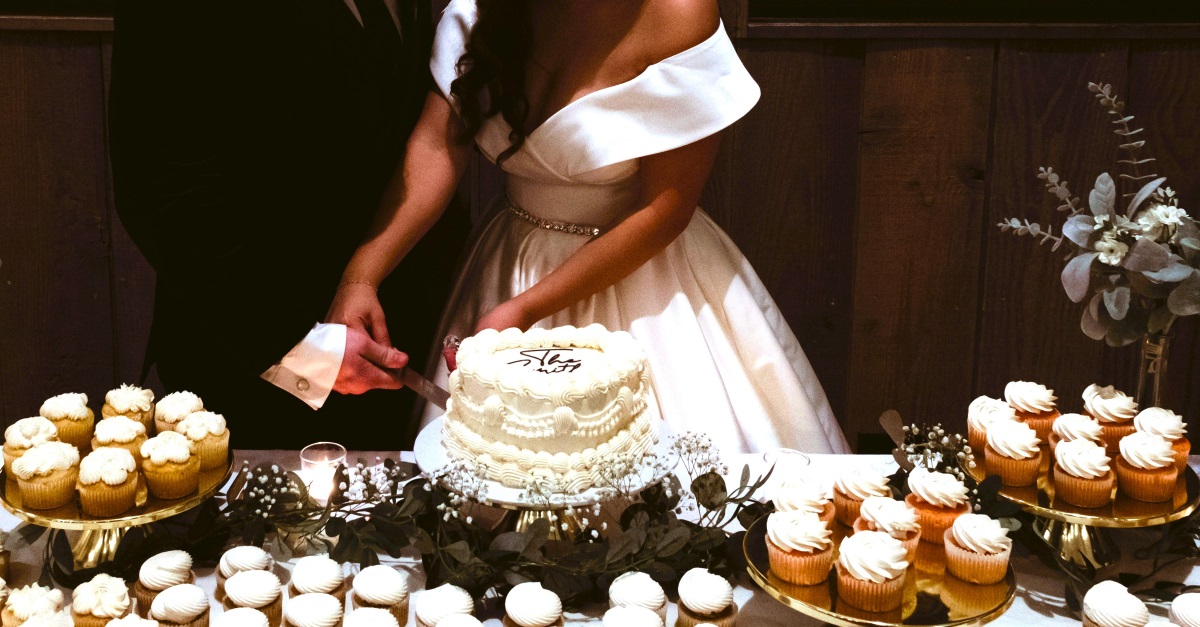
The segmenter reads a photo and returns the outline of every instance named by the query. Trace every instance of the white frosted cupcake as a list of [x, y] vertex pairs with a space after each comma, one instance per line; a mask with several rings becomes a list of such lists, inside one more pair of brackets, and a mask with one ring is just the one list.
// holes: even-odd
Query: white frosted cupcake
[[81, 450], [86, 449], [90, 443], [94, 422], [94, 413], [87, 405], [87, 395], [80, 393], [65, 393], [47, 399], [41, 406], [39, 414], [52, 422], [56, 427], [59, 441], [69, 443]]
[[1091, 508], [1101, 507], [1111, 502], [1112, 490], [1116, 482], [1116, 474], [1110, 470], [1110, 461], [1101, 443], [1081, 439], [1060, 442], [1056, 450], [1053, 477], [1056, 499], [1078, 507]]
[[141, 448], [142, 460], [142, 469], [150, 494], [161, 499], [175, 499], [185, 497], [195, 493], [199, 490], [200, 461], [194, 450], [193, 442], [185, 436], [174, 432], [162, 432], [144, 443]]
[[1176, 469], [1182, 472], [1188, 463], [1188, 458], [1191, 448], [1190, 442], [1186, 436], [1186, 428], [1182, 417], [1167, 409], [1153, 407], [1142, 410], [1134, 419], [1135, 431], [1149, 433], [1161, 437], [1171, 443], [1175, 456]]
[[12, 462], [21, 456], [31, 448], [37, 445], [57, 440], [57, 429], [52, 422], [40, 416], [17, 420], [5, 430], [4, 457], [4, 471], [11, 476], [12, 472]]
[[272, 624], [268, 620], [267, 616], [260, 611], [252, 608], [239, 607], [233, 609], [227, 610], [213, 619], [211, 623], [212, 627], [277, 627], [279, 623]]
[[64, 596], [61, 591], [34, 584], [11, 590], [3, 610], [0, 613], [0, 620], [5, 627], [20, 625], [36, 614], [53, 614], [61, 612], [63, 608]]
[[[934, 544], [941, 544], [945, 530], [949, 528], [957, 517], [970, 511], [967, 488], [958, 478], [943, 472], [932, 472], [922, 467], [916, 467], [909, 473], [908, 484], [910, 492], [904, 501], [916, 512], [918, 522], [921, 528], [921, 539]], [[993, 424], [993, 429], [989, 431], [989, 438], [996, 430]], [[885, 610], [873, 610], [858, 608], [869, 611], [887, 611]]]
[[473, 616], [462, 614], [455, 614], [446, 617], [439, 621], [435, 627], [483, 627], [482, 622]]
[[1154, 434], [1142, 432], [1135, 432], [1121, 439], [1119, 444], [1120, 454], [1116, 463], [1116, 472], [1119, 491], [1138, 501], [1155, 503], [1168, 501], [1173, 499], [1178, 472], [1170, 442]]
[[985, 449], [985, 462], [988, 473], [999, 475], [1003, 485], [1017, 487], [1031, 486], [1035, 484], [1041, 467], [1042, 455], [1040, 445], [1042, 440], [1033, 428], [1021, 421], [1003, 424], [995, 424], [988, 432], [988, 443]]
[[1149, 620], [1149, 613], [1144, 603], [1128, 591], [1126, 587], [1112, 580], [1105, 580], [1098, 583], [1088, 590], [1083, 599], [1083, 613], [1082, 622], [1085, 627], [1124, 627], [1145, 625]]
[[971, 583], [987, 585], [998, 583], [1005, 578], [1011, 554], [1012, 541], [1007, 535], [1008, 531], [997, 521], [980, 514], [965, 514], [957, 519], [952, 527], [944, 533], [944, 542], [947, 568], [953, 576]]
[[303, 557], [297, 560], [291, 574], [290, 590], [292, 595], [307, 594], [328, 594], [344, 602], [346, 592], [342, 565], [326, 556], [321, 555]]
[[154, 411], [154, 421], [157, 432], [173, 431], [176, 424], [192, 413], [203, 411], [204, 407], [201, 399], [193, 393], [186, 391], [180, 391], [165, 395], [156, 405]]
[[361, 570], [354, 578], [353, 583], [354, 602], [357, 607], [381, 609], [392, 612], [397, 620], [407, 622], [409, 606], [408, 576], [393, 568], [383, 565], [376, 565]]
[[1101, 428], [1098, 422], [1088, 416], [1080, 414], [1068, 413], [1060, 416], [1054, 421], [1049, 439], [1052, 456], [1059, 442], [1084, 439], [1104, 445], [1101, 435]]
[[165, 627], [208, 627], [210, 610], [206, 593], [195, 584], [180, 584], [166, 589], [155, 597], [150, 607], [149, 616]]
[[63, 442], [46, 442], [30, 449], [13, 463], [13, 473], [17, 480], [23, 507], [31, 509], [51, 509], [63, 506], [72, 501], [79, 472], [80, 455], [76, 446]]
[[225, 582], [225, 599], [224, 604], [227, 609], [240, 608], [248, 608], [257, 609], [267, 616], [272, 625], [279, 625], [282, 618], [282, 584], [274, 573], [262, 570], [249, 570], [236, 573]]
[[655, 612], [639, 606], [613, 606], [603, 615], [603, 627], [664, 627], [664, 622]]
[[105, 403], [102, 408], [102, 417], [106, 419], [117, 416], [126, 416], [142, 424], [147, 431], [153, 426], [154, 410], [154, 394], [152, 390], [141, 388], [137, 386], [122, 384], [119, 388], [111, 390], [106, 394]]
[[257, 570], [270, 571], [274, 565], [274, 561], [267, 552], [257, 546], [237, 546], [226, 551], [220, 559], [216, 573], [216, 595], [218, 600], [223, 600], [224, 592], [224, 585], [227, 579], [236, 573], [251, 570]]
[[1053, 421], [1060, 415], [1055, 402], [1057, 399], [1052, 390], [1041, 384], [1023, 381], [1014, 381], [1007, 384], [1005, 388], [1005, 400], [1015, 410], [1018, 420], [1033, 428], [1041, 441], [1046, 441], [1051, 430]]
[[127, 449], [133, 456], [140, 465], [141, 459], [141, 446], [147, 439], [146, 431], [143, 424], [125, 416], [114, 416], [100, 421], [95, 425], [95, 429], [91, 444], [93, 449], [102, 447]]
[[837, 565], [839, 598], [852, 607], [869, 612], [887, 612], [899, 607], [902, 602], [907, 567], [906, 551], [900, 542], [886, 533], [871, 531], [861, 531], [843, 540], [840, 546]]
[[139, 614], [146, 616], [153, 603], [155, 597], [164, 590], [177, 585], [195, 582], [192, 569], [193, 559], [187, 552], [180, 550], [170, 550], [155, 555], [145, 561], [139, 569], [139, 578], [134, 584], [134, 593]]
[[222, 467], [228, 463], [228, 454], [230, 434], [223, 416], [211, 412], [203, 411], [191, 414], [175, 425], [175, 431], [186, 436], [193, 442], [196, 453], [199, 457], [201, 470], [207, 470]]
[[92, 579], [76, 587], [73, 593], [71, 612], [75, 627], [104, 627], [113, 619], [120, 618], [130, 613], [132, 605], [125, 580], [105, 574], [98, 574]]
[[921, 538], [921, 528], [916, 511], [908, 503], [887, 497], [870, 497], [863, 502], [859, 517], [856, 521], [854, 527], [855, 532], [866, 530], [885, 532], [903, 543], [907, 552], [907, 558], [910, 563], [914, 561], [918, 545]]
[[664, 591], [660, 584], [645, 573], [636, 571], [630, 571], [622, 574], [615, 578], [609, 587], [608, 593], [610, 607], [627, 606], [635, 606], [644, 608], [657, 614], [665, 624], [667, 609], [667, 599]]
[[1083, 393], [1084, 410], [1086, 414], [1096, 419], [1101, 427], [1101, 438], [1110, 456], [1119, 452], [1119, 443], [1122, 438], [1134, 432], [1135, 428], [1133, 421], [1137, 413], [1137, 403], [1130, 397], [1110, 386], [1102, 387], [1096, 384], [1090, 384]]
[[1173, 622], [1181, 627], [1200, 627], [1200, 593], [1186, 593], [1178, 596], [1171, 603], [1169, 616]]
[[[788, 512], [773, 512], [767, 518], [767, 547], [771, 572], [782, 580], [799, 585], [814, 585], [826, 580], [833, 563], [834, 551], [828, 524], [809, 511], [796, 510]], [[865, 503], [871, 499], [887, 497], [869, 497]]]
[[693, 627], [706, 622], [719, 627], [732, 627], [735, 623], [739, 606], [734, 602], [732, 588], [727, 579], [711, 573], [703, 568], [692, 568], [680, 578], [678, 589], [679, 597], [677, 627]]
[[985, 395], [977, 397], [969, 406], [967, 419], [968, 429], [968, 443], [974, 451], [982, 452], [986, 444], [986, 435], [988, 426], [997, 421], [1016, 421], [1017, 417], [1014, 409], [1006, 401], [989, 397]]
[[835, 517], [835, 507], [832, 501], [832, 489], [820, 484], [815, 478], [804, 478], [797, 481], [788, 481], [783, 483], [778, 490], [773, 500], [777, 512], [803, 511], [812, 513], [831, 525]]
[[137, 493], [137, 465], [132, 454], [127, 450], [119, 448], [96, 448], [80, 462], [77, 485], [81, 508], [89, 516], [105, 518], [117, 516], [132, 508], [135, 504]]
[[447, 583], [436, 588], [424, 591], [417, 596], [414, 611], [418, 627], [436, 627], [444, 618], [457, 614], [472, 615], [474, 611], [474, 600], [464, 589]]
[[107, 623], [106, 627], [160, 627], [158, 621], [144, 618], [135, 614], [131, 614], [121, 618], [115, 619]]
[[398, 620], [392, 613], [387, 610], [376, 608], [359, 608], [352, 611], [347, 615], [344, 623], [344, 627], [400, 627]]
[[563, 627], [562, 602], [556, 594], [543, 588], [541, 584], [536, 582], [527, 582], [515, 585], [504, 599], [505, 615], [503, 620], [505, 627]]
[[341, 623], [344, 611], [343, 602], [331, 595], [320, 593], [309, 593], [290, 597], [288, 603], [284, 609], [284, 625], [291, 627], [334, 627]]
[[835, 478], [833, 494], [837, 520], [846, 526], [852, 526], [860, 514], [862, 501], [871, 496], [891, 496], [891, 490], [888, 485], [888, 478], [881, 473], [859, 468], [852, 468], [837, 474]]

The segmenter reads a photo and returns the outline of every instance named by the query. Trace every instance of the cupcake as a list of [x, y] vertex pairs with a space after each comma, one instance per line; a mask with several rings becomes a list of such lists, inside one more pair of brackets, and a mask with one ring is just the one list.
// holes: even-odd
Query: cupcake
[[165, 395], [157, 404], [154, 409], [154, 420], [156, 431], [160, 433], [174, 430], [176, 424], [192, 413], [204, 411], [203, 403], [197, 395], [187, 391], [180, 391]]
[[375, 608], [358, 608], [346, 615], [343, 627], [400, 627], [400, 624], [395, 616], [387, 610]]
[[160, 627], [158, 621], [143, 618], [134, 613], [121, 618], [112, 620], [107, 623], [106, 627]]
[[141, 447], [142, 469], [150, 494], [161, 499], [175, 499], [185, 497], [197, 492], [199, 485], [200, 462], [199, 457], [195, 455], [193, 442], [185, 436], [172, 432], [163, 432], [146, 441]]
[[108, 447], [113, 448], [122, 448], [128, 450], [140, 465], [141, 459], [141, 446], [147, 439], [145, 426], [140, 422], [124, 416], [116, 416], [99, 421], [95, 426], [95, 430], [91, 443], [92, 448]]
[[329, 594], [317, 593], [310, 593], [291, 596], [284, 610], [284, 625], [290, 627], [334, 627], [342, 622], [343, 614], [343, 602]]
[[193, 584], [179, 584], [168, 588], [155, 596], [149, 611], [149, 618], [156, 620], [164, 627], [186, 626], [191, 627], [208, 627], [210, 611], [207, 595], [201, 588]]
[[526, 582], [514, 586], [504, 599], [505, 616], [502, 623], [507, 627], [563, 627], [562, 602], [555, 593], [545, 589], [538, 582]]
[[836, 565], [838, 576], [838, 593], [840, 600], [856, 608], [869, 612], [886, 612], [898, 608], [902, 603], [907, 568], [906, 551], [901, 542], [886, 533], [873, 531], [862, 531], [843, 540], [839, 548], [839, 557]]
[[57, 440], [57, 429], [51, 421], [40, 416], [17, 420], [5, 430], [4, 457], [4, 470], [10, 477], [12, 473], [12, 462], [33, 447], [40, 444]]
[[53, 397], [45, 401], [40, 408], [39, 414], [53, 423], [57, 430], [59, 441], [71, 444], [81, 450], [88, 448], [91, 439], [94, 421], [94, 412], [87, 407], [87, 395], [80, 393], [65, 393]]
[[156, 596], [170, 587], [195, 581], [192, 569], [193, 559], [187, 552], [180, 550], [171, 550], [154, 555], [145, 561], [139, 569], [139, 578], [134, 584], [134, 594], [137, 601], [137, 609], [140, 615], [147, 615]]
[[[959, 479], [946, 473], [930, 471], [922, 467], [917, 467], [909, 474], [908, 485], [910, 492], [904, 501], [916, 511], [918, 523], [921, 527], [921, 539], [939, 545], [943, 540], [944, 531], [949, 528], [957, 517], [970, 511], [970, 506], [967, 496], [967, 488]], [[868, 608], [860, 607], [861, 610], [876, 611]]]
[[257, 546], [238, 546], [227, 550], [220, 559], [216, 573], [216, 592], [218, 596], [223, 595], [225, 581], [236, 573], [253, 570], [270, 571], [275, 562], [267, 552]]
[[211, 412], [204, 411], [191, 414], [175, 425], [175, 431], [186, 435], [193, 443], [200, 462], [200, 470], [208, 470], [225, 466], [228, 462], [228, 455], [230, 434], [226, 426], [226, 422], [223, 416]]
[[1097, 583], [1088, 590], [1083, 599], [1083, 613], [1082, 620], [1084, 627], [1124, 627], [1145, 625], [1149, 620], [1149, 613], [1144, 603], [1128, 591], [1126, 587], [1112, 580], [1105, 580]]
[[1007, 384], [1005, 388], [1005, 400], [1015, 410], [1018, 420], [1030, 426], [1037, 434], [1039, 440], [1046, 441], [1051, 430], [1053, 421], [1060, 415], [1055, 403], [1057, 399], [1051, 390], [1040, 384], [1022, 381], [1015, 381]]
[[844, 525], [851, 526], [858, 517], [860, 508], [863, 500], [871, 496], [891, 496], [891, 491], [888, 485], [888, 479], [880, 473], [868, 471], [864, 469], [853, 468], [846, 471], [838, 473], [834, 481], [834, 501], [836, 512], [836, 519]]
[[[664, 622], [657, 614], [643, 607], [635, 606], [613, 606], [603, 615], [603, 627], [664, 627]], [[439, 622], [439, 627], [444, 624]]]
[[1172, 601], [1169, 614], [1170, 618], [1173, 622], [1181, 627], [1200, 627], [1200, 593], [1186, 593], [1178, 596]]
[[436, 627], [444, 618], [456, 614], [472, 615], [474, 611], [474, 600], [464, 589], [447, 583], [433, 589], [426, 590], [417, 596], [414, 611], [418, 627]]
[[[454, 614], [445, 617], [437, 623], [435, 627], [483, 627], [483, 623], [473, 616], [462, 614]], [[660, 621], [659, 625], [663, 624]]]
[[1101, 387], [1093, 383], [1083, 392], [1084, 409], [1086, 414], [1096, 419], [1101, 427], [1101, 438], [1109, 455], [1114, 457], [1119, 451], [1119, 443], [1122, 438], [1134, 432], [1135, 428], [1133, 421], [1137, 413], [1137, 402], [1112, 386]]
[[1001, 582], [1006, 575], [1011, 554], [1012, 542], [999, 522], [984, 515], [974, 514], [963, 514], [944, 534], [947, 570], [957, 578], [973, 583], [987, 585]]
[[17, 479], [22, 506], [29, 509], [50, 509], [60, 507], [72, 501], [79, 472], [80, 457], [76, 446], [63, 442], [46, 442], [30, 449], [13, 463], [13, 472]]
[[1006, 424], [996, 424], [988, 431], [988, 442], [985, 452], [985, 462], [988, 473], [998, 475], [1005, 486], [1022, 487], [1035, 485], [1041, 468], [1042, 452], [1040, 448], [1041, 440], [1033, 429], [1026, 423], [1014, 422]]
[[1017, 421], [1016, 411], [1004, 400], [990, 398], [986, 396], [980, 396], [969, 405], [967, 418], [968, 430], [968, 444], [974, 451], [983, 451], [986, 444], [986, 434], [988, 426], [995, 421]]
[[907, 551], [906, 559], [911, 563], [915, 560], [917, 547], [921, 538], [921, 527], [918, 521], [916, 512], [908, 503], [887, 497], [870, 497], [863, 501], [859, 518], [855, 521], [854, 532], [867, 530], [884, 532], [901, 541]]
[[1135, 430], [1159, 436], [1171, 443], [1174, 452], [1176, 469], [1181, 472], [1187, 467], [1189, 454], [1191, 449], [1190, 441], [1186, 437], [1186, 430], [1182, 417], [1167, 409], [1152, 407], [1143, 410], [1134, 419]]
[[1061, 442], [1056, 449], [1053, 476], [1056, 499], [1078, 507], [1089, 508], [1101, 507], [1111, 502], [1113, 488], [1116, 482], [1116, 476], [1110, 468], [1110, 460], [1101, 444], [1088, 440], [1079, 439]]
[[105, 574], [100, 574], [75, 588], [71, 607], [72, 618], [76, 627], [104, 627], [113, 619], [120, 618], [129, 614], [132, 606], [126, 583], [122, 579]]
[[342, 565], [326, 556], [321, 555], [303, 557], [297, 560], [291, 575], [290, 591], [293, 596], [303, 594], [328, 594], [344, 602], [346, 590]]
[[117, 416], [124, 416], [139, 422], [147, 431], [153, 426], [154, 414], [154, 392], [150, 390], [127, 384], [122, 384], [119, 388], [108, 391], [101, 413], [105, 419]]
[[1170, 442], [1154, 434], [1143, 432], [1136, 432], [1121, 439], [1119, 444], [1120, 455], [1116, 463], [1116, 472], [1119, 490], [1135, 500], [1153, 503], [1169, 501], [1173, 498], [1178, 472], [1175, 466], [1175, 457]]
[[77, 483], [81, 508], [86, 515], [97, 517], [114, 517], [126, 512], [135, 505], [137, 493], [137, 465], [132, 454], [128, 450], [117, 448], [96, 448], [80, 462]]
[[830, 498], [830, 491], [825, 487], [810, 479], [802, 479], [783, 483], [778, 490], [773, 501], [776, 511], [782, 512], [801, 511], [811, 512], [827, 523], [832, 523], [835, 516], [835, 507]]
[[393, 613], [397, 621], [407, 622], [409, 607], [409, 591], [407, 575], [386, 565], [376, 565], [361, 570], [355, 577], [353, 581], [354, 602], [357, 607], [382, 609]]
[[233, 609], [227, 610], [213, 619], [211, 623], [212, 627], [277, 627], [278, 623], [272, 625], [268, 620], [267, 616], [260, 611], [252, 608], [239, 607]]
[[1079, 440], [1089, 440], [1104, 446], [1101, 436], [1101, 428], [1098, 422], [1087, 416], [1080, 414], [1069, 413], [1062, 415], [1054, 421], [1051, 433], [1049, 437], [1049, 442], [1052, 456], [1054, 454], [1058, 443], [1062, 441]]
[[32, 584], [27, 586], [11, 590], [3, 609], [0, 613], [0, 622], [5, 627], [14, 627], [22, 624], [31, 617], [38, 614], [52, 614], [59, 613], [63, 609], [64, 597], [62, 591]]
[[692, 627], [703, 624], [709, 624], [719, 627], [731, 627], [735, 624], [738, 608], [734, 601], [732, 588], [728, 580], [703, 568], [692, 568], [680, 578], [678, 587], [679, 599], [676, 627]]
[[236, 573], [225, 582], [225, 599], [224, 604], [226, 609], [241, 608], [257, 609], [266, 615], [271, 625], [278, 626], [282, 619], [282, 584], [274, 573], [262, 570], [249, 570]]
[[615, 578], [608, 589], [610, 607], [627, 606], [635, 606], [647, 609], [657, 614], [662, 622], [666, 622], [667, 606], [667, 598], [661, 585], [644, 572], [631, 571], [622, 574]]
[[798, 510], [787, 512], [775, 512], [769, 515], [767, 521], [767, 546], [771, 572], [786, 582], [799, 585], [813, 585], [826, 581], [835, 556], [828, 523], [811, 512]]

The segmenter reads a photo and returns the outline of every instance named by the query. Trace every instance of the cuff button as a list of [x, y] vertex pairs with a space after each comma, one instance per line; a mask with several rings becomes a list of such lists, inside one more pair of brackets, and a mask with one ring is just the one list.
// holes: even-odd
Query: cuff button
[[304, 392], [308, 390], [310, 386], [310, 384], [308, 380], [304, 378], [299, 378], [296, 383], [296, 387], [300, 392]]

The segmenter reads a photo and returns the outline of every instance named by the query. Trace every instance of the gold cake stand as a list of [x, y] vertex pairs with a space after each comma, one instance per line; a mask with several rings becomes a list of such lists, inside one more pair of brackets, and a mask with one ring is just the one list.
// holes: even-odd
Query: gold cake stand
[[191, 510], [215, 494], [231, 475], [233, 464], [233, 454], [231, 449], [226, 466], [201, 472], [198, 491], [189, 496], [177, 499], [158, 499], [149, 494], [143, 478], [139, 473], [135, 506], [120, 516], [108, 518], [91, 517], [83, 513], [77, 499], [59, 508], [43, 510], [28, 509], [23, 506], [17, 480], [0, 470], [0, 504], [19, 519], [31, 524], [58, 530], [81, 532], [71, 544], [76, 569], [90, 568], [112, 560], [123, 537], [130, 528], [144, 525]]
[[[1081, 566], [1091, 566], [1098, 569], [1116, 562], [1118, 551], [1105, 529], [1131, 529], [1162, 525], [1189, 516], [1200, 504], [1200, 478], [1189, 466], [1180, 471], [1172, 500], [1160, 503], [1146, 503], [1130, 498], [1114, 487], [1113, 498], [1108, 505], [1098, 508], [1084, 508], [1065, 503], [1056, 497], [1050, 469], [1052, 457], [1048, 446], [1042, 446], [1042, 465], [1036, 486], [1020, 487], [1001, 487], [1000, 496], [1019, 505], [1035, 517], [1034, 529], [1066, 561]], [[977, 481], [986, 476], [986, 462], [969, 471]]]
[[[1010, 565], [1004, 581], [989, 585], [974, 584], [958, 579], [946, 571], [944, 546], [920, 541], [915, 560], [906, 573], [904, 600], [900, 608], [891, 612], [876, 613], [857, 610], [838, 599], [836, 570], [832, 570], [828, 579], [819, 585], [803, 586], [789, 583], [778, 578], [770, 569], [766, 541], [766, 516], [754, 522], [744, 536], [743, 547], [751, 578], [772, 597], [798, 612], [832, 625], [847, 627], [889, 627], [899, 625], [923, 625], [937, 627], [985, 624], [997, 618], [1010, 607], [1016, 592], [1015, 573]], [[834, 523], [832, 539], [837, 546], [849, 529], [840, 523]]]

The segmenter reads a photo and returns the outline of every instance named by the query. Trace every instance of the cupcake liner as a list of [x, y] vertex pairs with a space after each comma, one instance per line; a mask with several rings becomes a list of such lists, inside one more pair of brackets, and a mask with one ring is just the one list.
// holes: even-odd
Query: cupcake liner
[[[267, 617], [269, 625], [276, 626], [281, 625], [283, 618], [282, 610], [283, 606], [283, 595], [281, 590], [280, 593], [272, 602], [260, 607], [254, 607], [251, 609], [257, 609]], [[253, 606], [240, 606], [230, 601], [227, 596], [222, 603], [223, 608], [227, 611], [239, 607], [251, 607]]]
[[838, 564], [836, 569], [838, 576], [838, 597], [840, 601], [867, 612], [888, 612], [901, 606], [903, 599], [903, 594], [907, 572], [891, 580], [878, 583], [860, 580], [850, 575]]
[[1120, 452], [1119, 445], [1120, 439], [1135, 432], [1135, 428], [1133, 420], [1117, 423], [1112, 423], [1100, 422], [1101, 432], [1101, 441], [1110, 457], [1117, 456]]
[[959, 545], [953, 538], [952, 530], [947, 529], [944, 535], [944, 544], [946, 555], [946, 566], [950, 574], [964, 581], [979, 584], [996, 584], [1005, 578], [1011, 554], [1011, 545], [1004, 552], [993, 555], [976, 553]]
[[1052, 431], [1053, 421], [1061, 415], [1057, 409], [1053, 409], [1047, 412], [1036, 414], [1022, 411], [1018, 409], [1015, 412], [1019, 421], [1023, 422], [1035, 431], [1039, 439], [1044, 442], [1048, 440], [1048, 436]]
[[132, 441], [123, 443], [117, 442], [102, 443], [93, 437], [91, 441], [91, 447], [93, 450], [104, 447], [111, 448], [119, 448], [129, 451], [138, 465], [142, 463], [141, 451], [140, 453], [141, 446], [147, 439], [144, 434], [140, 434]]
[[1119, 491], [1133, 499], [1144, 502], [1155, 503], [1170, 501], [1174, 497], [1176, 481], [1178, 477], [1178, 472], [1173, 463], [1163, 468], [1148, 470], [1138, 468], [1130, 464], [1123, 457], [1117, 457], [1116, 472]]
[[814, 585], [827, 580], [834, 558], [834, 552], [832, 546], [822, 551], [808, 553], [784, 549], [778, 546], [768, 538], [767, 543], [770, 571], [774, 573], [781, 579], [790, 583], [803, 586]]
[[199, 458], [194, 455], [185, 463], [170, 462], [160, 465], [155, 464], [148, 460], [143, 461], [142, 467], [148, 490], [154, 497], [162, 499], [175, 499], [188, 496], [198, 491], [200, 465]]
[[80, 420], [65, 418], [50, 421], [56, 426], [59, 441], [71, 444], [77, 448], [82, 454], [89, 447], [92, 436], [95, 418], [93, 410], [89, 409], [87, 418]]
[[976, 428], [968, 423], [968, 443], [973, 451], [983, 451], [986, 445], [986, 430]]
[[970, 505], [965, 503], [954, 509], [945, 508], [927, 503], [915, 495], [910, 493], [905, 499], [906, 503], [916, 511], [918, 520], [921, 526], [921, 539], [928, 543], [941, 544], [945, 530], [950, 528], [958, 517], [970, 512]]
[[1190, 441], [1185, 437], [1172, 441], [1172, 447], [1175, 457], [1175, 464], [1178, 471], [1183, 472], [1188, 465], [1188, 458], [1190, 454], [1191, 446]]
[[227, 428], [221, 435], [209, 435], [195, 443], [196, 453], [200, 460], [200, 467], [202, 471], [221, 467], [227, 464], [230, 433]]
[[[895, 539], [900, 540], [907, 552], [906, 559], [910, 564], [914, 563], [918, 546], [922, 536], [922, 530], [920, 528], [909, 532], [904, 537]], [[857, 532], [869, 530], [874, 530], [871, 524], [860, 516], [855, 522], [853, 526], [853, 532]]]
[[22, 506], [29, 509], [51, 509], [63, 506], [72, 501], [78, 476], [78, 464], [66, 469], [57, 469], [46, 475], [33, 477], [29, 480], [18, 478]]
[[28, 449], [15, 449], [10, 447], [6, 444], [3, 448], [4, 460], [4, 472], [10, 477], [14, 476], [12, 469], [12, 463], [23, 455]]
[[1056, 450], [1057, 444], [1063, 440], [1057, 433], [1052, 433], [1048, 437], [1048, 441], [1052, 459], [1055, 459]]
[[832, 609], [832, 599], [829, 579], [815, 585], [799, 585], [783, 580], [770, 570], [767, 575], [768, 581], [771, 586], [793, 598], [814, 606], [827, 610]]
[[105, 627], [110, 621], [117, 620], [113, 617], [101, 617], [88, 614], [82, 614], [75, 612], [72, 608], [71, 613], [74, 627]]
[[1013, 459], [1002, 455], [989, 445], [986, 449], [986, 466], [988, 474], [995, 474], [1000, 476], [1003, 485], [1017, 487], [1030, 486], [1036, 484], [1043, 455], [1043, 452], [1039, 449], [1038, 454], [1028, 459]]
[[105, 518], [117, 516], [132, 508], [135, 504], [137, 492], [137, 473], [130, 473], [125, 482], [115, 486], [106, 484], [102, 481], [92, 485], [78, 485], [81, 509], [85, 515]]
[[1093, 508], [1102, 507], [1110, 503], [1112, 499], [1112, 490], [1116, 483], [1115, 474], [1111, 469], [1106, 475], [1096, 478], [1083, 478], [1072, 475], [1056, 464], [1053, 471], [1053, 482], [1055, 489], [1055, 499], [1081, 508]]
[[716, 627], [734, 627], [738, 611], [736, 601], [717, 614], [713, 615], [703, 615], [692, 611], [681, 601], [678, 605], [678, 613], [676, 627], [695, 627], [702, 624], [710, 624]]
[[858, 518], [863, 500], [843, 493], [839, 490], [835, 488], [833, 501], [835, 508], [835, 516], [836, 520], [847, 526], [853, 526], [854, 520]]
[[356, 594], [353, 594], [354, 608], [368, 608], [383, 609], [389, 611], [403, 626], [407, 621], [408, 615], [409, 603], [407, 599], [395, 605], [385, 605], [372, 603], [364, 601]]

